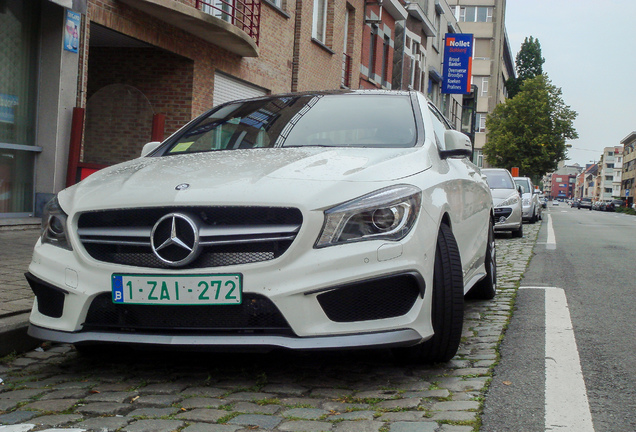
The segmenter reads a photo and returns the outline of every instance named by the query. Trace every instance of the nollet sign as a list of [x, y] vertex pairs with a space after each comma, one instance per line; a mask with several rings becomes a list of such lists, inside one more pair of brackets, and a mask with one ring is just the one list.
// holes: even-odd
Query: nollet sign
[[468, 34], [446, 33], [445, 40], [443, 78], [442, 93], [459, 94], [465, 94], [470, 93], [471, 89], [472, 59], [473, 34]]

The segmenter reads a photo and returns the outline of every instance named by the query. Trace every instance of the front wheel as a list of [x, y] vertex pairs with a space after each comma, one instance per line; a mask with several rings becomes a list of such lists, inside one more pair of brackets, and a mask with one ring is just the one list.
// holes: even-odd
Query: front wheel
[[429, 340], [415, 346], [394, 349], [394, 354], [398, 359], [412, 362], [425, 363], [446, 362], [452, 359], [459, 348], [462, 332], [464, 309], [464, 290], [461, 262], [458, 246], [451, 230], [447, 225], [442, 224], [439, 230], [435, 258], [432, 293], [431, 316], [434, 334]]
[[523, 223], [522, 223], [517, 230], [513, 230], [512, 232], [512, 236], [518, 238], [522, 238], [523, 236]]

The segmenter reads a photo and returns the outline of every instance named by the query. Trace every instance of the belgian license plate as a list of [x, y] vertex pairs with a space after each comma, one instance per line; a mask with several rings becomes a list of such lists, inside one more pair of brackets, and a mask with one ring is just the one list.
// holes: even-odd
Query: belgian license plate
[[172, 305], [225, 305], [242, 304], [242, 274], [186, 275], [162, 275], [112, 274], [112, 299], [113, 303]]

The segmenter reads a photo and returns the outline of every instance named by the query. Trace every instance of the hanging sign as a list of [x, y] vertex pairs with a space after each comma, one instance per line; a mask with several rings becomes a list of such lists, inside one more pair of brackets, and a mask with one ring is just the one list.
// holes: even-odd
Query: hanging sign
[[457, 94], [467, 94], [471, 92], [472, 56], [473, 34], [446, 33], [445, 40], [443, 76], [442, 93]]
[[66, 11], [66, 21], [64, 31], [64, 49], [69, 52], [78, 53], [80, 24], [81, 15], [68, 9]]

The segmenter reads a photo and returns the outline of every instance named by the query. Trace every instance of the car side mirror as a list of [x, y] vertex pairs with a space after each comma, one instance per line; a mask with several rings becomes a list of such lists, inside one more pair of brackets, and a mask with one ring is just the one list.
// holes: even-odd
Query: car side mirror
[[147, 155], [153, 151], [158, 148], [161, 143], [162, 142], [156, 141], [152, 141], [154, 142], [149, 142], [143, 146], [141, 154], [141, 158]]
[[440, 155], [442, 159], [451, 158], [462, 158], [466, 157], [470, 158], [472, 155], [472, 144], [468, 136], [458, 131], [452, 130], [445, 130], [444, 136], [445, 150], [440, 151]]
[[524, 195], [523, 194], [523, 190], [521, 186], [518, 186], [517, 189], [520, 196]]

